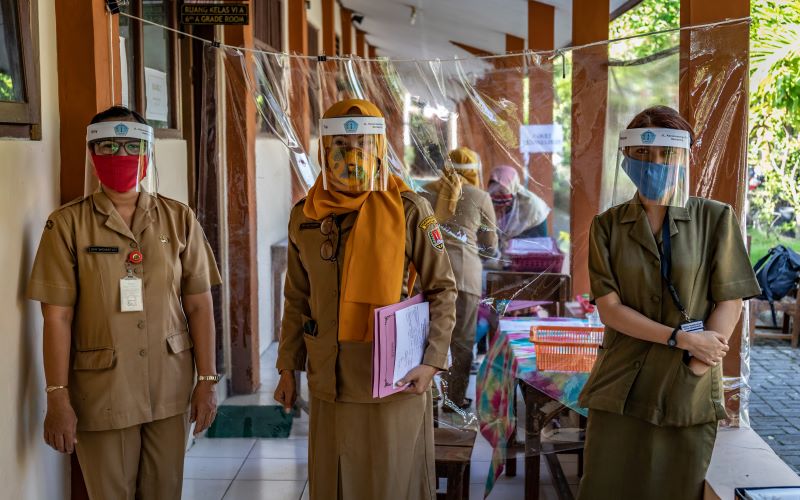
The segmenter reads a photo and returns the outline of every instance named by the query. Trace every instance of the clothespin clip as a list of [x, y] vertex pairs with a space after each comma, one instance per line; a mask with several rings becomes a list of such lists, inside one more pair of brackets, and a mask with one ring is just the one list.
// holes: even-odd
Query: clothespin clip
[[212, 47], [216, 48], [220, 48], [221, 44], [220, 43], [218, 40], [213, 40], [211, 43]]
[[106, 8], [108, 12], [113, 15], [120, 13], [120, 7], [128, 5], [129, 1], [127, 0], [106, 0]]
[[322, 54], [317, 56], [317, 61], [320, 62], [326, 62], [327, 60], [327, 56], [324, 54]]

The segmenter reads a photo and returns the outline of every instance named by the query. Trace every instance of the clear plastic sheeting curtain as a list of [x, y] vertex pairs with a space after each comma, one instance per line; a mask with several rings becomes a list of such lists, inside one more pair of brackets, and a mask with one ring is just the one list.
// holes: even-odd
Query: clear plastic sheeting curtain
[[[582, 333], [599, 321], [582, 295], [588, 292], [588, 231], [592, 217], [610, 207], [604, 186], [612, 181], [618, 134], [639, 111], [656, 104], [679, 108], [696, 130], [691, 163], [691, 195], [712, 197], [723, 188], [742, 212], [744, 165], [724, 161], [729, 147], [744, 147], [745, 122], [736, 118], [737, 109], [747, 97], [747, 51], [730, 42], [747, 36], [748, 21], [737, 22], [652, 36], [654, 50], [641, 52], [649, 37], [633, 47], [622, 41], [550, 52], [455, 60], [409, 60], [342, 58], [318, 59], [210, 46], [206, 50], [219, 54], [229, 93], [248, 93], [254, 105], [227, 111], [237, 117], [228, 127], [236, 127], [255, 116], [256, 132], [281, 142], [288, 153], [286, 161], [264, 159], [271, 169], [292, 169], [295, 199], [311, 188], [319, 173], [318, 121], [326, 108], [344, 98], [363, 98], [378, 105], [386, 119], [390, 169], [435, 206], [443, 186], [439, 181], [449, 168], [449, 151], [464, 146], [479, 154], [482, 184], [476, 189], [490, 195], [466, 196], [468, 181], [461, 179], [461, 196], [450, 217], [439, 217], [458, 284], [480, 283], [465, 293], [478, 295], [477, 337], [488, 337], [488, 347], [477, 375], [477, 398], [469, 409], [438, 414], [439, 426], [478, 427], [496, 448], [491, 475], [499, 472], [509, 450], [520, 451], [522, 441], [527, 456], [577, 450], [581, 445], [586, 412], [576, 401], [589, 370], [554, 361], [549, 371], [540, 368], [544, 360], [530, 338], [532, 326], [548, 317], [566, 318], [563, 328], [579, 324]], [[725, 380], [726, 400], [731, 423], [747, 423], [747, 382], [749, 350], [746, 338], [742, 338], [741, 369]], [[495, 231], [498, 247], [490, 248], [481, 234]], [[444, 405], [454, 408], [462, 402], [450, 400], [445, 388]], [[237, 179], [227, 179], [227, 192], [236, 192]], [[516, 412], [524, 399], [526, 414]], [[270, 193], [258, 192], [259, 201]]]

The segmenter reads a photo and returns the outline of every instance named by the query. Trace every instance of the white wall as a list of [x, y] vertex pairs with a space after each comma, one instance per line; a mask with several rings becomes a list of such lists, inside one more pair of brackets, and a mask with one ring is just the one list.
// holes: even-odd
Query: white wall
[[0, 260], [5, 266], [4, 283], [0, 290], [0, 329], [4, 343], [0, 351], [0, 415], [0, 497], [11, 499], [57, 499], [66, 497], [68, 489], [68, 460], [45, 445], [42, 438], [42, 425], [46, 409], [44, 388], [45, 383], [41, 359], [42, 340], [42, 324], [39, 305], [23, 297], [35, 253], [48, 214], [58, 206], [59, 192], [59, 124], [54, 0], [38, 0], [41, 87], [42, 141], [0, 139]]
[[186, 141], [181, 139], [157, 139], [155, 146], [155, 161], [158, 172], [158, 193], [164, 196], [175, 199], [188, 205], [189, 191], [188, 181], [187, 150]]
[[334, 2], [334, 30], [336, 34], [341, 38], [342, 34], [341, 25], [341, 6], [338, 2]]
[[320, 35], [318, 39], [321, 40], [322, 38], [322, 4], [321, 0], [311, 0], [311, 5], [310, 9], [306, 9], [307, 21], [320, 31]]
[[257, 238], [258, 280], [260, 346], [262, 352], [268, 348], [273, 339], [273, 301], [271, 255], [271, 246], [287, 237], [287, 229], [289, 214], [291, 207], [291, 173], [287, 148], [278, 139], [261, 136], [256, 139], [255, 150], [256, 170]]

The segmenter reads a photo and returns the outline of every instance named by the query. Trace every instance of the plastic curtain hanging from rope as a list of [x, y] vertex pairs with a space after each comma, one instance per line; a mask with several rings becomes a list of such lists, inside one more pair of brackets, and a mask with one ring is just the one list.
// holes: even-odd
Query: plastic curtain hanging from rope
[[[587, 265], [590, 221], [610, 206], [619, 133], [637, 113], [655, 104], [678, 108], [694, 127], [695, 139], [691, 153], [691, 195], [725, 200], [743, 210], [745, 159], [730, 163], [730, 147], [744, 148], [746, 129], [741, 113], [747, 101], [747, 20], [713, 26], [659, 34], [659, 50], [641, 54], [622, 41], [543, 53], [530, 53], [500, 57], [426, 61], [346, 58], [316, 59], [223, 47], [207, 47], [206, 64], [220, 64], [205, 73], [225, 75], [225, 95], [250, 95], [249, 104], [226, 110], [228, 137], [247, 137], [246, 123], [255, 123], [256, 200], [288, 216], [289, 194], [298, 199], [313, 185], [319, 174], [319, 118], [330, 105], [344, 98], [363, 98], [377, 105], [385, 115], [390, 170], [429, 201], [439, 220], [459, 291], [458, 320], [451, 349], [465, 376], [444, 378], [438, 425], [479, 430], [495, 449], [486, 494], [501, 474], [507, 457], [518, 450], [523, 426], [526, 458], [581, 449], [586, 411], [577, 401], [598, 345], [586, 342], [600, 321], [582, 294], [590, 292]], [[749, 344], [745, 335], [739, 350], [726, 365], [725, 402], [730, 424], [747, 424]], [[476, 400], [465, 406], [465, 381], [471, 368], [472, 336], [485, 337], [489, 343], [476, 377]], [[206, 130], [214, 130], [217, 105], [211, 102], [205, 110]], [[450, 153], [461, 146], [471, 149], [477, 160], [461, 161]], [[454, 168], [477, 163], [477, 181]], [[228, 178], [226, 191], [234, 197], [241, 181]], [[517, 413], [517, 397], [525, 398], [525, 418]], [[213, 175], [214, 158], [203, 163]], [[647, 44], [647, 36], [638, 38], [637, 48]]]

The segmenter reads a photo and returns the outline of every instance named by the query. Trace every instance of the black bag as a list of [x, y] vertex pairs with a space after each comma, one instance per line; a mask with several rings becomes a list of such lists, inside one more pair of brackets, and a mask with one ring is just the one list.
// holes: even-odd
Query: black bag
[[773, 324], [777, 326], [776, 312], [774, 306], [774, 301], [779, 301], [797, 287], [797, 281], [800, 274], [800, 255], [783, 245], [779, 245], [770, 249], [768, 253], [755, 264], [754, 269], [762, 294], [757, 298], [769, 301], [772, 312]]

